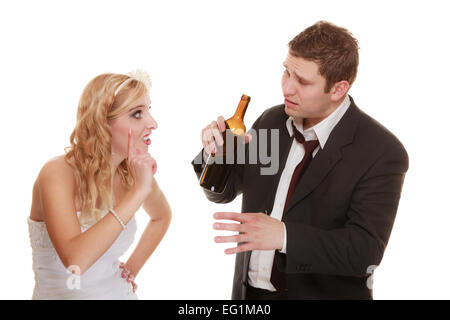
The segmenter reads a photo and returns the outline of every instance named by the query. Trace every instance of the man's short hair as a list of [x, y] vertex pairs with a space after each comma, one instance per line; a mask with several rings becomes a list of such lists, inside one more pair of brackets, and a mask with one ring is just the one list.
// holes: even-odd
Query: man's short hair
[[319, 72], [326, 80], [325, 93], [329, 92], [332, 86], [339, 81], [346, 80], [351, 85], [354, 81], [356, 77], [359, 60], [358, 51], [358, 42], [349, 31], [326, 21], [320, 21], [306, 29], [296, 36], [289, 43], [289, 53], [296, 57], [300, 57], [306, 60], [313, 61], [319, 65]]

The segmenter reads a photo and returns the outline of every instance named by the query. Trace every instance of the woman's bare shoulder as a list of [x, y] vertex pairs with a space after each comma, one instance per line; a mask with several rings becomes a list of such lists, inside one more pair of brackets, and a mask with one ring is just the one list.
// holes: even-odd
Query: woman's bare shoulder
[[73, 168], [69, 165], [65, 159], [65, 155], [61, 155], [50, 159], [43, 166], [39, 174], [38, 178], [36, 182], [38, 184], [54, 182], [55, 181], [62, 182], [62, 185], [69, 186], [75, 186], [75, 178]]
[[64, 155], [52, 158], [45, 163], [40, 171], [38, 176], [34, 183], [32, 195], [32, 205], [30, 215], [30, 219], [37, 221], [44, 221], [44, 215], [42, 201], [44, 200], [43, 195], [43, 190], [51, 190], [50, 194], [56, 197], [65, 194], [72, 198], [75, 190], [75, 179], [72, 168], [70, 166], [64, 159]]

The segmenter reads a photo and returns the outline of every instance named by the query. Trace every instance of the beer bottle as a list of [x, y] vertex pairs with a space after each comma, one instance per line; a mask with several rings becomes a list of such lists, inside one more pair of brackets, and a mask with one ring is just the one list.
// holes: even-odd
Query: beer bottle
[[208, 190], [219, 193], [223, 192], [231, 169], [231, 165], [227, 159], [226, 150], [227, 138], [229, 144], [233, 138], [234, 148], [233, 163], [236, 164], [237, 154], [237, 143], [243, 143], [245, 138], [246, 128], [243, 119], [249, 103], [250, 101], [250, 97], [246, 95], [242, 95], [241, 99], [234, 115], [225, 121], [226, 131], [222, 133], [224, 144], [217, 148], [217, 152], [214, 154], [210, 154], [200, 177], [200, 185]]

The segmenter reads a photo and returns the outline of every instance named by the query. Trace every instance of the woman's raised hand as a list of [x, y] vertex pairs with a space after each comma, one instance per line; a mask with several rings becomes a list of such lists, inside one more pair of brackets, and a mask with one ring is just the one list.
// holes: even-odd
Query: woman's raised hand
[[128, 134], [128, 162], [133, 176], [135, 180], [135, 186], [136, 190], [144, 192], [145, 196], [149, 195], [152, 189], [153, 176], [156, 172], [157, 166], [155, 159], [147, 152], [143, 152], [135, 147], [134, 136], [132, 129], [130, 127]]

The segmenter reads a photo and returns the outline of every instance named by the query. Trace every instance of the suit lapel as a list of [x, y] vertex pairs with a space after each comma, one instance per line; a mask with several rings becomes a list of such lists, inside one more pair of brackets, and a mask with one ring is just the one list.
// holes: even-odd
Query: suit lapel
[[285, 217], [292, 208], [314, 190], [323, 180], [333, 168], [338, 163], [342, 157], [341, 148], [351, 143], [352, 143], [357, 124], [361, 113], [350, 96], [351, 103], [348, 109], [331, 133], [325, 145], [324, 149], [319, 149], [297, 186], [284, 215]]

